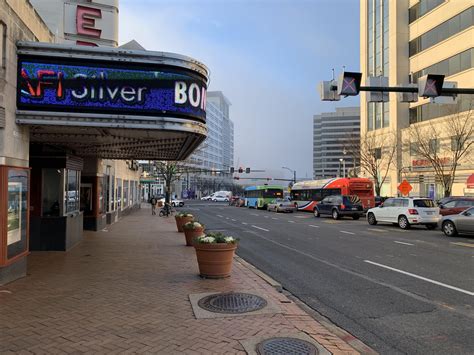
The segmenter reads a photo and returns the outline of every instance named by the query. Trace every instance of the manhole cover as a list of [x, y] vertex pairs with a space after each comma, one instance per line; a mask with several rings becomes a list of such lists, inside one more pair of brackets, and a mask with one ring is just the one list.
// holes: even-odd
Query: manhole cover
[[267, 305], [267, 301], [260, 297], [252, 294], [242, 293], [225, 293], [223, 294], [216, 294], [207, 296], [199, 300], [198, 303], [199, 307], [212, 312], [236, 314], [250, 312], [262, 309]]
[[318, 348], [312, 344], [304, 340], [299, 339], [295, 338], [283, 337], [276, 338], [271, 338], [266, 340], [262, 342], [257, 345], [257, 353], [260, 355], [290, 355], [288, 354], [297, 355], [315, 355], [319, 354]]

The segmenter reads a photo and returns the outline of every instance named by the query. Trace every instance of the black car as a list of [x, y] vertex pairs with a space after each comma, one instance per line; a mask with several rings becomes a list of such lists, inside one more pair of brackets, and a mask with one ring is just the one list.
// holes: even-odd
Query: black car
[[331, 215], [334, 219], [338, 219], [342, 216], [352, 216], [356, 220], [364, 215], [364, 211], [362, 203], [357, 195], [333, 195], [331, 196], [327, 196], [316, 205], [314, 212], [315, 217], [319, 217], [324, 214]]

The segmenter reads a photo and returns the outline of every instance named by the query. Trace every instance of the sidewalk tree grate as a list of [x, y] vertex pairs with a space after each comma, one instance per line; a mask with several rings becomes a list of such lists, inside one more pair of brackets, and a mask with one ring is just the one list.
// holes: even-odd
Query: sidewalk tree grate
[[307, 341], [295, 338], [285, 337], [278, 337], [265, 340], [257, 345], [257, 353], [260, 355], [292, 354], [305, 355], [315, 355], [319, 354], [317, 347]]
[[267, 304], [266, 300], [256, 295], [245, 293], [232, 293], [213, 294], [200, 299], [198, 302], [199, 307], [211, 312], [220, 313], [237, 314], [256, 311], [264, 308]]

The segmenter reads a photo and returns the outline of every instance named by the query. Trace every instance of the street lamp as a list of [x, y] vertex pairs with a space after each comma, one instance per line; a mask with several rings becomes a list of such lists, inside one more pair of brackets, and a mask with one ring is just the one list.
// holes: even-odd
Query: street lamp
[[341, 158], [339, 159], [340, 163], [340, 174], [341, 172], [341, 165], [342, 163], [342, 168], [343, 176], [341, 177], [345, 177], [346, 173], [345, 172], [345, 159]]
[[296, 170], [293, 170], [287, 167], [282, 167], [282, 169], [285, 169], [291, 171], [289, 172], [293, 172], [293, 174], [294, 178], [293, 179], [295, 184], [296, 182]]

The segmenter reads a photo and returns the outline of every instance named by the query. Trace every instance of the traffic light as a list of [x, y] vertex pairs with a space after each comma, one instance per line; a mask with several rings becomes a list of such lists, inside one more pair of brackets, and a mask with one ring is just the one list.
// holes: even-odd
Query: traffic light
[[248, 173], [246, 174], [250, 173], [250, 168], [246, 168], [245, 171], [245, 173]]
[[358, 95], [360, 90], [362, 73], [354, 72], [343, 72], [340, 76], [338, 82], [338, 89], [337, 94], [340, 95], [350, 96], [354, 96]]
[[444, 79], [444, 75], [434, 74], [428, 74], [418, 79], [418, 95], [422, 97], [435, 97], [440, 96], [442, 90]]
[[230, 174], [233, 174], [235, 171], [234, 167], [230, 167]]
[[239, 166], [238, 173], [243, 173], [243, 169], [244, 168], [240, 167]]

